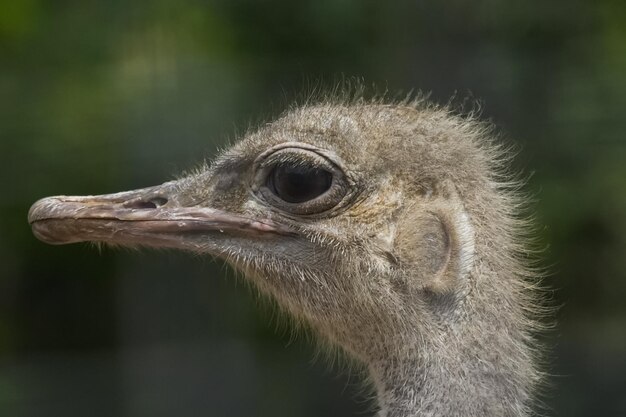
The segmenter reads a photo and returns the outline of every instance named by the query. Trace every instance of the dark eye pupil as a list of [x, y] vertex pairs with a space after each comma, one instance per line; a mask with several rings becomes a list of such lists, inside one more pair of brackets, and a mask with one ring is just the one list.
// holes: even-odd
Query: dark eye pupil
[[276, 196], [289, 203], [302, 203], [313, 199], [323, 194], [330, 188], [332, 181], [332, 174], [326, 170], [312, 167], [285, 165], [277, 165], [268, 177], [268, 186]]

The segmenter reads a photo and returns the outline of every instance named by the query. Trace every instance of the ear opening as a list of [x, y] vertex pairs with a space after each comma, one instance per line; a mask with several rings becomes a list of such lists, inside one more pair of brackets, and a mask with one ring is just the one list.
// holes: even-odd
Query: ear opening
[[438, 210], [435, 215], [439, 217], [442, 223], [446, 233], [448, 242], [448, 255], [447, 262], [433, 278], [431, 282], [430, 289], [435, 292], [439, 293], [452, 291], [461, 292], [467, 287], [468, 277], [474, 262], [474, 232], [468, 216], [464, 209], [445, 210]]
[[474, 263], [474, 231], [469, 217], [453, 184], [447, 182], [439, 185], [438, 190], [426, 200], [411, 208], [400, 222], [396, 239], [396, 250], [400, 260], [410, 271], [409, 286], [436, 294], [456, 293], [457, 294], [466, 292], [468, 288], [468, 278]]

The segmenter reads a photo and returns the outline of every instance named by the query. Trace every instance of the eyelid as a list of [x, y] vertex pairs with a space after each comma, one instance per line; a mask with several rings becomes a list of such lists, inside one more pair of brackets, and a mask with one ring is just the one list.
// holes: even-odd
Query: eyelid
[[330, 164], [326, 159], [318, 155], [312, 155], [307, 152], [291, 152], [286, 149], [267, 156], [258, 166], [258, 168], [263, 168], [272, 167], [281, 164], [293, 164], [293, 166], [306, 166], [330, 170], [336, 166]]
[[282, 153], [283, 150], [291, 150], [295, 152], [301, 152], [303, 153], [308, 152], [312, 153], [321, 158], [321, 160], [326, 161], [339, 168], [343, 165], [342, 161], [337, 156], [334, 152], [312, 145], [302, 142], [283, 142], [266, 150], [259, 155], [254, 162], [255, 168], [262, 164], [272, 156]]

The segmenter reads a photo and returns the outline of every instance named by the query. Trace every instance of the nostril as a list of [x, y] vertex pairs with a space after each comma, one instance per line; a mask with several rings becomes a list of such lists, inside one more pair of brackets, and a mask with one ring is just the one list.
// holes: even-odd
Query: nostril
[[153, 208], [159, 207], [165, 205], [168, 201], [168, 199], [163, 197], [154, 197], [156, 198], [152, 198], [149, 202], [153, 204], [154, 204], [155, 207]]
[[142, 201], [138, 200], [140, 201], [134, 201], [124, 204], [124, 207], [131, 209], [155, 209], [157, 206], [153, 202], [149, 201]]
[[141, 200], [130, 201], [124, 205], [126, 208], [135, 209], [155, 209], [166, 204], [169, 201], [163, 197], [155, 197], [147, 201]]

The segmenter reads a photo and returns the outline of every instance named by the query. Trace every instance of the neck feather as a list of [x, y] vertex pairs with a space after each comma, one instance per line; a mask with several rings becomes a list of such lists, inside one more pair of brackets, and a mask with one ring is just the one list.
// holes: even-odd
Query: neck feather
[[[509, 355], [518, 354], [514, 360], [510, 355], [505, 359], [500, 356], [501, 352], [491, 352], [486, 349], [460, 345], [450, 340], [440, 340], [441, 344], [422, 345], [413, 353], [391, 360], [386, 357], [383, 361], [370, 363], [370, 371], [375, 383], [380, 411], [378, 417], [430, 416], [435, 417], [473, 416], [477, 417], [498, 416], [520, 417], [528, 415], [527, 405], [532, 376], [519, 371], [527, 360], [523, 352], [514, 352], [515, 346], [508, 347]], [[508, 364], [512, 359], [515, 365]]]
[[[405, 417], [409, 416], [438, 417], [470, 416], [479, 417], [520, 417], [530, 415], [529, 406], [532, 390], [538, 379], [538, 374], [534, 365], [534, 355], [530, 333], [531, 322], [526, 320], [516, 297], [499, 291], [497, 286], [481, 293], [475, 288], [462, 307], [462, 314], [441, 321], [436, 325], [421, 328], [413, 335], [404, 335], [401, 341], [388, 344], [384, 352], [370, 356], [368, 361], [370, 373], [376, 388], [380, 411], [378, 417]], [[484, 298], [499, 301], [487, 303]]]

